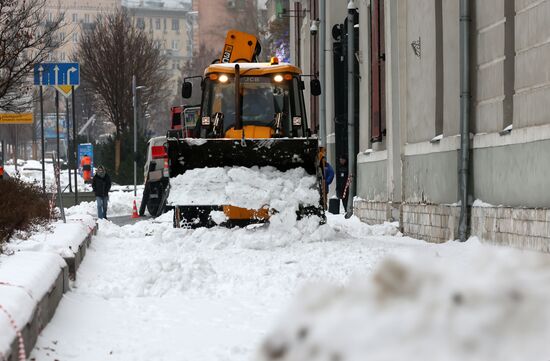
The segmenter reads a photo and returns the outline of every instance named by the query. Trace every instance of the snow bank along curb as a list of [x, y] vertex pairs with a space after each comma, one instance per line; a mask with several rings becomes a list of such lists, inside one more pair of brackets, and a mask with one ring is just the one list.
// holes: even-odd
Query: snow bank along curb
[[86, 250], [90, 245], [92, 236], [97, 234], [98, 228], [97, 222], [92, 226], [94, 227], [88, 226], [88, 232], [85, 237], [80, 243], [77, 248], [72, 255], [64, 256], [63, 257], [67, 264], [69, 268], [69, 275], [72, 280], [76, 280], [76, 273], [80, 265], [86, 254]]
[[[74, 277], [93, 235], [97, 233], [97, 225], [91, 216], [83, 219], [68, 219], [66, 224], [60, 222], [55, 224], [53, 233], [36, 235], [25, 241], [20, 241], [10, 245], [9, 249], [16, 253], [9, 256], [0, 256], [0, 361], [14, 361], [23, 359], [23, 354], [20, 345], [24, 345], [24, 350], [27, 354], [31, 352], [41, 331], [52, 318], [63, 295], [69, 288], [69, 274]], [[36, 243], [40, 236], [43, 240], [42, 244]]]

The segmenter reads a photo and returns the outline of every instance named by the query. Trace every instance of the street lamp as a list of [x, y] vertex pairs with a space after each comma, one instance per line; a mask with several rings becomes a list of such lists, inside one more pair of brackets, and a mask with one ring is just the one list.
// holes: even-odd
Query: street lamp
[[132, 89], [133, 99], [134, 117], [133, 121], [134, 125], [134, 197], [138, 196], [137, 195], [137, 103], [137, 90], [144, 89], [147, 87], [143, 86], [137, 86], [136, 76], [134, 74], [132, 77]]

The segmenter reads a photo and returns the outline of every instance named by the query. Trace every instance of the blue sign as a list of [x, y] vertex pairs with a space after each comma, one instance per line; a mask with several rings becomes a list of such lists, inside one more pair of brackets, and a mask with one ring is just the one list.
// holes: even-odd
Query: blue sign
[[79, 63], [40, 63], [34, 65], [34, 85], [53, 86], [78, 86], [80, 82], [79, 67]]
[[78, 145], [78, 165], [81, 172], [82, 172], [82, 157], [87, 154], [90, 158], [91, 162], [91, 176], [93, 176], [94, 163], [94, 159], [93, 146], [91, 143], [84, 143]]
[[[45, 139], [57, 139], [57, 122], [55, 114], [48, 113], [44, 115], [44, 131]], [[59, 119], [59, 129], [60, 127], [59, 138], [64, 140], [66, 135], [67, 129], [64, 115], [60, 114]]]

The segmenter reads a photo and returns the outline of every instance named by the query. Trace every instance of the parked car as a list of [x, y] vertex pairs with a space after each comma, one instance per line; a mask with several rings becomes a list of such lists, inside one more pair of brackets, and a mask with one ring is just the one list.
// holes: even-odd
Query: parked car
[[154, 217], [162, 214], [165, 206], [165, 194], [169, 181], [168, 157], [166, 151], [166, 136], [152, 137], [148, 143], [146, 161], [144, 167], [144, 174], [145, 184], [142, 201], [140, 209], [140, 215], [144, 214], [146, 208], [149, 214]]

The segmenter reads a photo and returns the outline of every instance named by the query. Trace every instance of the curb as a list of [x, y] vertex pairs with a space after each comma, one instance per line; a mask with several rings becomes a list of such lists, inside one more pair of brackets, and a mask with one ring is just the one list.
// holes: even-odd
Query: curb
[[76, 278], [76, 274], [79, 267], [86, 254], [87, 249], [91, 243], [92, 236], [97, 234], [98, 227], [97, 222], [93, 229], [92, 228], [85, 238], [80, 244], [77, 251], [75, 252], [73, 256], [69, 257], [62, 257], [66, 262], [68, 266], [69, 278], [74, 281]]
[[[48, 291], [37, 303], [28, 322], [20, 331], [24, 342], [26, 355], [28, 356], [34, 348], [37, 340], [40, 333], [52, 319], [61, 300], [65, 292], [69, 291], [69, 279], [75, 279], [77, 270], [86, 253], [87, 248], [91, 242], [92, 236], [97, 234], [98, 226], [96, 222], [94, 229], [92, 227], [83, 241], [82, 241], [73, 257], [63, 257], [67, 264], [61, 268], [55, 281], [50, 287]], [[6, 361], [22, 361], [19, 351], [19, 342], [16, 336], [11, 344], [11, 350], [4, 356]], [[4, 361], [1, 356], [0, 352], [0, 360]]]

